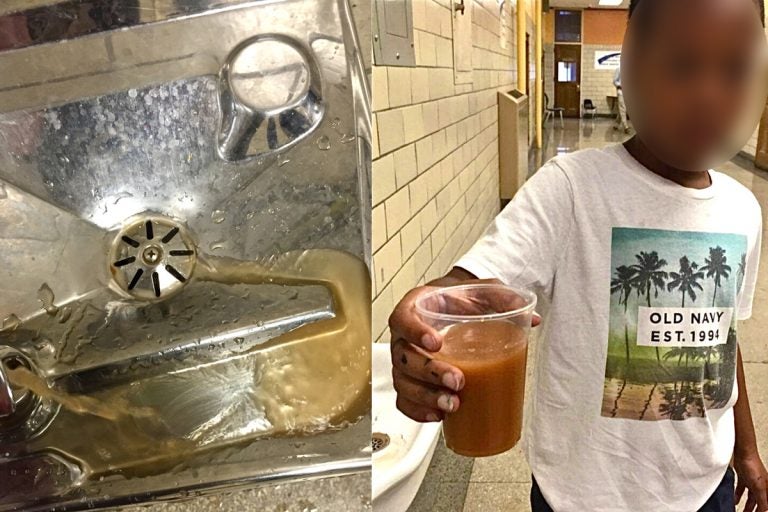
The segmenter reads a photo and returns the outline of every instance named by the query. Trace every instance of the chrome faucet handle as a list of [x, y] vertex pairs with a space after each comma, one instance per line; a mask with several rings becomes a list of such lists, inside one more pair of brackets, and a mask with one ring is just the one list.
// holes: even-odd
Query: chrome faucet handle
[[286, 149], [304, 139], [320, 125], [326, 109], [321, 88], [321, 74], [316, 60], [301, 44], [288, 38], [266, 38], [258, 37], [247, 40], [234, 49], [219, 74], [220, 93], [219, 102], [222, 115], [218, 133], [218, 152], [220, 157], [227, 161], [237, 161]]
[[9, 346], [0, 346], [0, 418], [8, 417], [14, 414], [16, 410], [16, 403], [6, 371], [6, 361], [23, 357], [19, 351]]
[[18, 368], [24, 368], [38, 375], [32, 360], [22, 352], [12, 346], [0, 345], [0, 446], [8, 445], [28, 440], [44, 430], [54, 418], [60, 406], [51, 399], [38, 396], [30, 389], [20, 385], [13, 386], [9, 378], [9, 371]]

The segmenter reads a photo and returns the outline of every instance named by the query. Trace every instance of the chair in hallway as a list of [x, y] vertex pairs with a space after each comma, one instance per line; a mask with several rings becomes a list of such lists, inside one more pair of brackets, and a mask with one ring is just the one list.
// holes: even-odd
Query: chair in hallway
[[597, 108], [591, 99], [585, 99], [583, 103], [583, 108], [584, 116], [590, 116], [593, 120], [596, 116]]
[[549, 107], [549, 96], [545, 92], [544, 96], [545, 116], [544, 122], [546, 123], [550, 118], [554, 118], [554, 116], [559, 114], [561, 125], [564, 129], [564, 113], [565, 109], [561, 107]]

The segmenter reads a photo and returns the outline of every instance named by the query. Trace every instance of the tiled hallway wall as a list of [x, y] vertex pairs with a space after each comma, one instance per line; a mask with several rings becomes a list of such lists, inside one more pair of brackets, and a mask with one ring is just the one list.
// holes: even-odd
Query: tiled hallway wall
[[374, 152], [372, 197], [373, 203], [373, 340], [386, 339], [386, 320], [395, 303], [411, 288], [445, 273], [459, 254], [473, 243], [499, 210], [497, 127], [497, 90], [513, 88], [516, 81], [514, 13], [510, 13], [512, 28], [506, 50], [502, 49], [499, 38], [499, 9], [497, 0], [467, 0], [467, 8], [472, 9], [473, 84], [454, 85], [450, 0], [413, 0], [413, 17], [416, 67], [373, 67]]
[[554, 85], [555, 81], [554, 74], [555, 73], [554, 68], [555, 59], [554, 54], [554, 43], [545, 43], [543, 48], [544, 58], [544, 68], [543, 72], [544, 76], [544, 92], [549, 97], [550, 103], [550, 107], [554, 106], [555, 95], [554, 94]]
[[606, 96], [616, 96], [617, 92], [613, 84], [615, 74], [615, 70], [611, 69], [607, 70], [599, 70], [595, 69], [595, 52], [600, 51], [621, 51], [621, 45], [592, 45], [584, 44], [582, 50], [581, 104], [586, 99], [591, 99], [597, 108], [597, 114], [602, 115], [608, 115], [612, 113]]
[[[613, 51], [620, 52], [626, 25], [627, 10], [599, 10], [583, 10], [583, 15], [581, 77], [580, 106], [585, 99], [591, 99], [596, 106], [598, 115], [611, 115], [611, 109], [606, 96], [616, 96], [616, 91], [613, 85], [615, 70], [595, 70], [595, 51]], [[555, 94], [555, 41], [555, 8], [545, 14], [544, 47], [544, 63], [545, 91], [554, 107]]]

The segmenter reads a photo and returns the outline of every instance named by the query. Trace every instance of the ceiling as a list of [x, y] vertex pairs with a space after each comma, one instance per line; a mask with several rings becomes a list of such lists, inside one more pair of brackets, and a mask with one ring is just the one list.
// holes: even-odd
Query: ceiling
[[598, 0], [550, 0], [549, 3], [550, 7], [557, 8], [584, 9], [582, 8], [610, 8], [614, 9], [619, 8], [628, 8], [629, 4], [629, 0], [624, 0], [620, 6], [612, 7], [606, 7], [600, 6]]

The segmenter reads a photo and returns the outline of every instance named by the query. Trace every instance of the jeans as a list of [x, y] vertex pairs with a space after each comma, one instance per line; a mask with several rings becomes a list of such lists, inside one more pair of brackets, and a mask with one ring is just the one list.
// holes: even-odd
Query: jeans
[[[729, 466], [721, 482], [713, 494], [698, 512], [735, 512], [734, 496], [735, 476], [733, 469]], [[534, 478], [533, 477], [530, 498], [532, 512], [554, 512], [552, 508], [546, 502]]]

